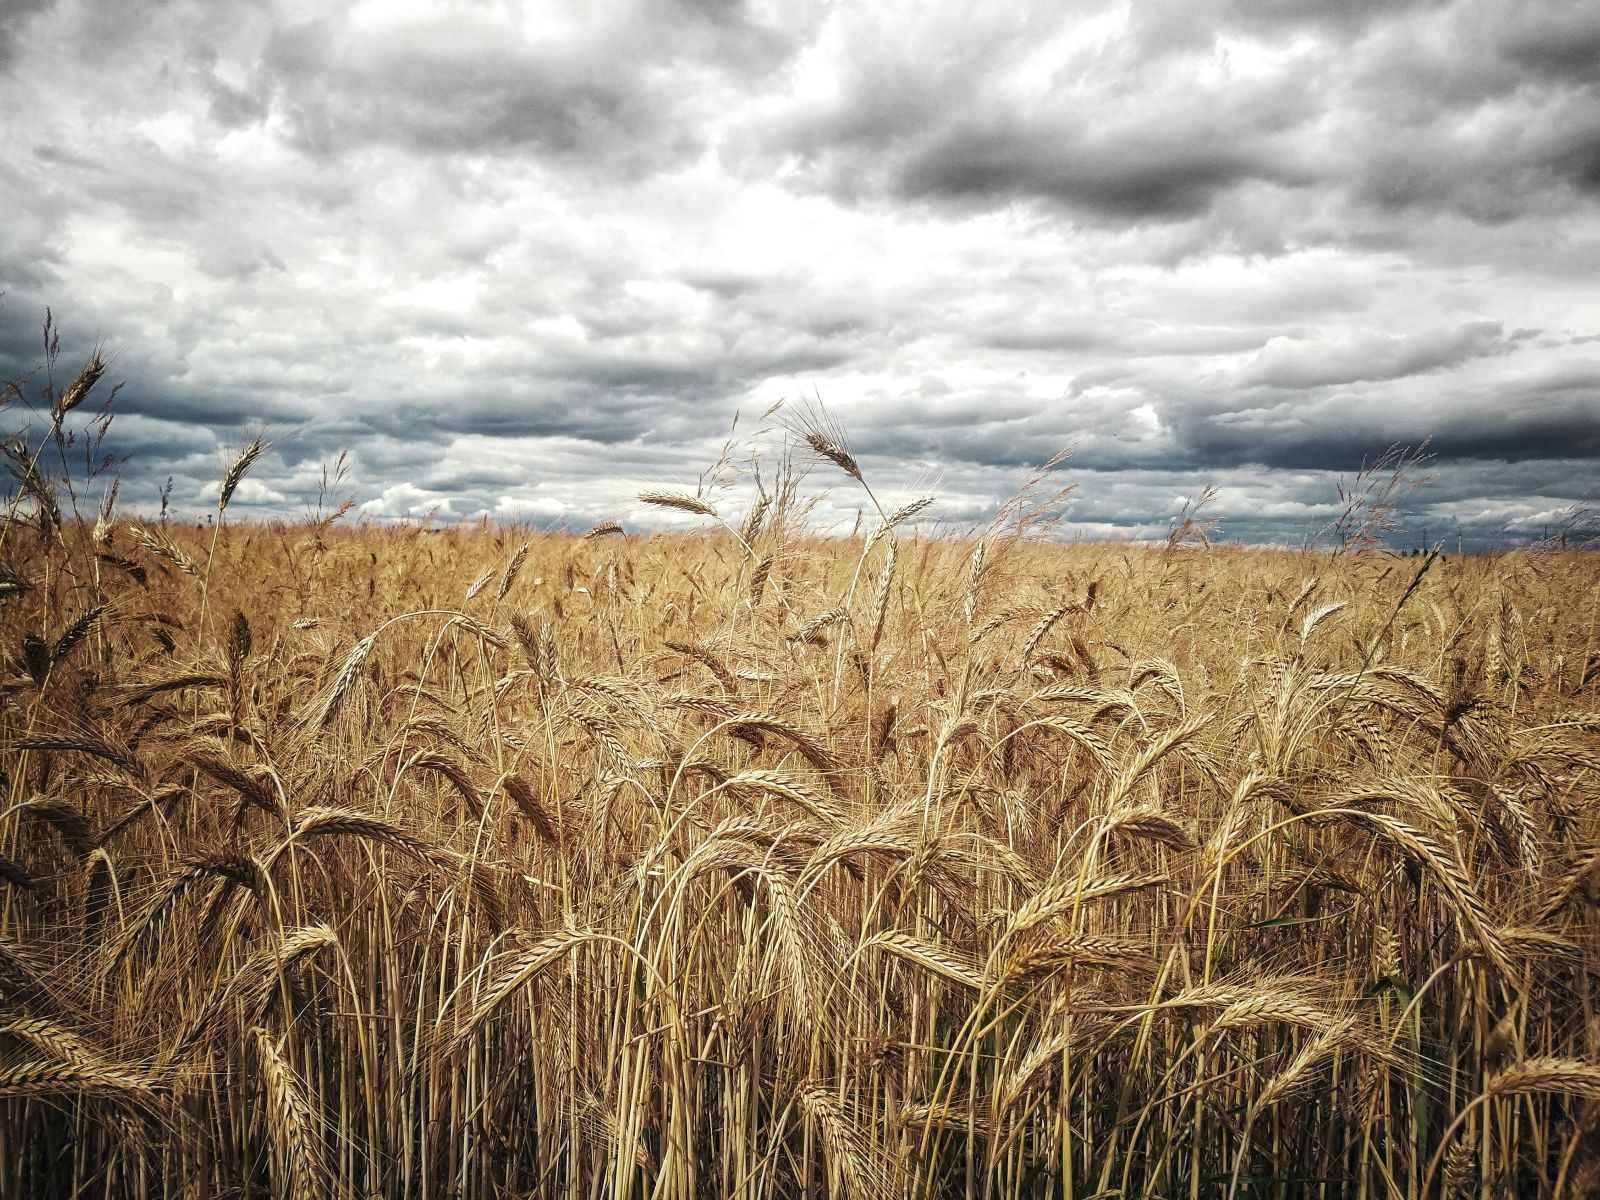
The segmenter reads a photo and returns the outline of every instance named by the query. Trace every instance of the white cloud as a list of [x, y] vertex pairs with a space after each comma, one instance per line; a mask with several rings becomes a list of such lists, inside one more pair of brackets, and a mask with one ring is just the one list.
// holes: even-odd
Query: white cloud
[[[269, 506], [281, 506], [289, 502], [289, 497], [282, 492], [264, 484], [258, 480], [247, 477], [240, 481], [230, 499], [230, 509], [235, 505], [248, 506], [264, 505]], [[220, 481], [212, 481], [200, 489], [201, 498], [215, 501], [220, 495]]]
[[493, 510], [496, 516], [514, 520], [534, 520], [542, 523], [560, 519], [567, 511], [567, 504], [553, 497], [518, 497], [506, 495], [500, 497]]
[[431, 514], [447, 517], [454, 514], [453, 502], [450, 497], [426, 491], [409, 482], [402, 482], [384, 488], [379, 497], [359, 504], [356, 512], [363, 517], [379, 518], [390, 517], [404, 518], [424, 517]]

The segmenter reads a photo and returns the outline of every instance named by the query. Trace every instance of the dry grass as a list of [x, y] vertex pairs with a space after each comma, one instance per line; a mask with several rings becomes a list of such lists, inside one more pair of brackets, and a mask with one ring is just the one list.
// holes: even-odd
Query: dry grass
[[[908, 538], [899, 512], [850, 541], [807, 540], [785, 491], [740, 504], [660, 491], [647, 500], [716, 522], [705, 535], [576, 537], [235, 524], [211, 533], [55, 518], [33, 473], [0, 540], [6, 677], [0, 681], [0, 1195], [711, 1196], [1558, 1195], [1600, 1176], [1596, 910], [1600, 903], [1600, 562], [1585, 553], [1406, 563], [1380, 555], [1041, 545], [994, 531], [976, 544]], [[850, 484], [860, 467], [836, 437], [808, 446]]]

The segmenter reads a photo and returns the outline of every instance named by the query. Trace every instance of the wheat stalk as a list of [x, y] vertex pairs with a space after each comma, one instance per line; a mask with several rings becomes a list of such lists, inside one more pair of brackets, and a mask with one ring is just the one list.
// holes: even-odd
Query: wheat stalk
[[281, 1046], [260, 1026], [250, 1031], [267, 1105], [266, 1127], [275, 1165], [273, 1174], [274, 1194], [284, 1200], [310, 1200], [327, 1194], [326, 1173], [317, 1144], [316, 1120], [302, 1084], [285, 1056]]

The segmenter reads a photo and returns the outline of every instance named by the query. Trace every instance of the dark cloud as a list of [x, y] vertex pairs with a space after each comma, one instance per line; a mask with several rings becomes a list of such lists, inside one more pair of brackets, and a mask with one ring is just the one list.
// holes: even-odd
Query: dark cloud
[[1443, 0], [1234, 0], [1223, 7], [1223, 19], [1233, 26], [1280, 34], [1285, 29], [1313, 29], [1338, 33], [1347, 37], [1361, 34], [1375, 22], [1408, 11], [1444, 8]]
[[1591, 84], [1600, 83], [1600, 11], [1583, 0], [1568, 0], [1564, 3], [1521, 6], [1516, 19], [1504, 22], [1498, 31], [1497, 48], [1504, 57], [1521, 69], [1541, 76]]
[[[1202, 82], [1162, 57], [1133, 61], [1127, 46], [1115, 51], [1093, 45], [1068, 52], [1047, 66], [1034, 56], [1049, 34], [1036, 19], [997, 24], [931, 63], [914, 61], [918, 40], [863, 40], [844, 49], [835, 96], [827, 105], [799, 105], [772, 130], [778, 145], [801, 157], [807, 177], [838, 195], [861, 198], [875, 191], [907, 199], [942, 201], [964, 206], [1038, 200], [1099, 219], [1131, 222], [1180, 220], [1207, 212], [1219, 195], [1249, 182], [1262, 181], [1291, 187], [1311, 182], [1314, 173], [1284, 138], [1317, 111], [1303, 79], [1289, 76], [1267, 82]], [[1045, 76], [1032, 90], [1016, 86], [1014, 75]]]
[[974, 124], [963, 121], [917, 150], [897, 173], [896, 190], [911, 198], [941, 197], [955, 200], [1021, 198], [1043, 199], [1115, 218], [1131, 220], [1192, 216], [1207, 211], [1217, 193], [1249, 179], [1269, 179], [1283, 171], [1242, 139], [1218, 131], [1199, 139], [1193, 130], [1162, 125], [1125, 138], [1086, 136], [1085, 131], [1004, 123]]
[[263, 76], [272, 85], [273, 109], [287, 120], [295, 146], [315, 156], [341, 155], [375, 142], [438, 155], [528, 153], [631, 173], [654, 170], [691, 159], [704, 151], [707, 142], [694, 110], [699, 94], [668, 66], [737, 75], [772, 67], [788, 49], [782, 37], [751, 20], [740, 5], [653, 4], [542, 31], [524, 31], [471, 9], [400, 21], [375, 29], [357, 29], [345, 20], [327, 17], [275, 31], [261, 53]]
[[1245, 404], [1242, 395], [1175, 397], [1160, 405], [1162, 419], [1185, 454], [1203, 464], [1231, 465], [1249, 462], [1275, 468], [1354, 469], [1392, 444], [1420, 445], [1425, 439], [1441, 464], [1483, 459], [1516, 462], [1560, 457], [1569, 460], [1600, 460], [1600, 364], [1575, 364], [1522, 377], [1509, 372], [1474, 383], [1450, 381], [1406, 405], [1394, 406], [1383, 391], [1331, 388], [1318, 398], [1287, 392]]
[[1475, 415], [1469, 423], [1450, 422], [1447, 418], [1384, 423], [1363, 414], [1354, 421], [1341, 420], [1336, 404], [1324, 410], [1257, 421], [1236, 412], [1203, 415], [1189, 408], [1174, 409], [1176, 439], [1197, 470], [1250, 463], [1270, 468], [1356, 470], [1363, 462], [1375, 460], [1388, 445], [1404, 444], [1416, 447], [1427, 441], [1429, 450], [1445, 465], [1471, 460], [1531, 461], [1551, 458], [1557, 446], [1573, 461], [1600, 461], [1600, 419], [1594, 415], [1600, 392], [1590, 391], [1584, 398], [1536, 411], [1508, 411]]
[[1263, 3], [1138, 7], [1123, 40], [1089, 39], [1063, 48], [1033, 21], [981, 23], [969, 47], [924, 61], [925, 41], [862, 35], [843, 48], [826, 101], [799, 100], [763, 131], [760, 144], [798, 156], [796, 178], [854, 203], [893, 198], [945, 203], [961, 210], [1018, 202], [1048, 205], [1090, 222], [1161, 224], [1212, 218], [1202, 236], [1209, 246], [1278, 254], [1297, 244], [1370, 238], [1412, 213], [1450, 213], [1486, 225], [1505, 225], [1535, 211], [1570, 211], [1600, 185], [1600, 56], [1584, 54], [1599, 24], [1585, 6], [1476, 3]]
[[693, 149], [675, 146], [661, 109], [630, 79], [595, 74], [561, 56], [539, 54], [495, 36], [491, 30], [465, 30], [453, 22], [374, 39], [351, 37], [331, 22], [321, 21], [278, 33], [266, 50], [265, 63], [280, 88], [278, 103], [291, 124], [296, 145], [315, 155], [339, 155], [372, 141], [396, 141], [410, 149], [446, 153], [489, 153], [519, 148], [556, 155], [594, 154], [598, 148], [629, 146], [650, 139], [671, 156]]
[[52, 7], [53, 0], [10, 0], [0, 11], [0, 70], [13, 69], [24, 56], [23, 52], [26, 46], [31, 22], [40, 14]]

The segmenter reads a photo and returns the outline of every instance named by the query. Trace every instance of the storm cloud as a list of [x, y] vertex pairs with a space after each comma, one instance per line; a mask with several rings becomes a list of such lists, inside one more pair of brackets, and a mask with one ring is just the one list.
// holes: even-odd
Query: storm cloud
[[[275, 443], [238, 499], [241, 513], [297, 514], [313, 503], [323, 464], [347, 449], [363, 514], [566, 524], [663, 520], [631, 498], [643, 486], [693, 486], [730, 436], [779, 399], [821, 398], [883, 491], [940, 491], [943, 528], [980, 523], [1035, 465], [1071, 442], [1069, 536], [1158, 536], [1184, 499], [1215, 482], [1224, 537], [1297, 543], [1326, 518], [1338, 482], [1395, 444], [1427, 444], [1434, 457], [1402, 545], [1452, 529], [1477, 546], [1526, 539], [1591, 494], [1600, 434], [1600, 10], [1576, 0], [1214, 0], [1013, 5], [627, 2], [609, 5], [28, 0], [0, 12], [0, 97], [11, 130], [0, 179], [0, 373], [39, 384], [45, 306], [63, 331], [64, 371], [98, 344], [115, 353], [124, 504], [151, 509], [169, 475], [180, 514], [204, 513], [230, 448], [261, 432]], [[847, 523], [856, 498], [837, 488], [818, 514]]]

